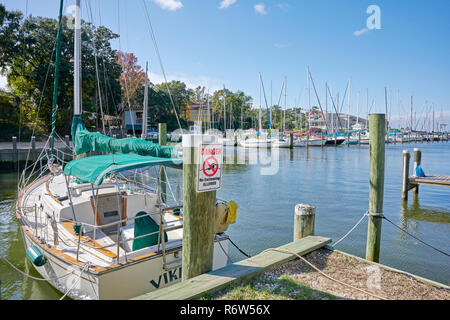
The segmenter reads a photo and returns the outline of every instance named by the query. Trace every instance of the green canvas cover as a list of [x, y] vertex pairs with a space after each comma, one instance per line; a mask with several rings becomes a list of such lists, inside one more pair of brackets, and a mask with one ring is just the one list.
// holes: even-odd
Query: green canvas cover
[[73, 176], [79, 179], [92, 183], [96, 185], [100, 185], [106, 177], [113, 173], [128, 170], [158, 165], [180, 166], [183, 161], [178, 159], [162, 158], [147, 156], [143, 156], [135, 154], [109, 154], [107, 155], [91, 156], [70, 161], [64, 168], [64, 174]]
[[74, 151], [78, 155], [92, 151], [112, 153], [116, 152], [123, 153], [133, 153], [146, 156], [150, 156], [162, 158], [177, 158], [178, 147], [174, 146], [166, 146], [157, 144], [134, 137], [120, 139], [112, 138], [96, 132], [89, 132], [84, 125], [81, 118], [81, 115], [73, 115], [72, 129], [71, 129]]
[[[146, 216], [141, 218], [136, 218], [138, 217], [147, 214], [146, 212], [142, 211], [137, 213], [134, 225], [134, 237], [142, 236], [148, 234], [159, 231], [159, 226], [150, 216]], [[133, 244], [132, 249], [133, 251], [159, 244], [158, 243], [158, 238], [159, 232], [154, 234], [137, 239], [133, 240]], [[168, 233], [164, 232], [164, 241], [167, 242], [168, 240], [167, 234]]]

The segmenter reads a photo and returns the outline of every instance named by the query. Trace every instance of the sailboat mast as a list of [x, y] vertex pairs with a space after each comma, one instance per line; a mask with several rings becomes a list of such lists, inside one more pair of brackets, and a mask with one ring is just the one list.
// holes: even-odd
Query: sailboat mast
[[53, 91], [52, 112], [52, 125], [51, 152], [52, 156], [54, 153], [54, 138], [56, 127], [56, 108], [57, 104], [58, 82], [59, 69], [60, 47], [61, 38], [62, 20], [63, 0], [61, 0], [60, 3], [59, 17], [57, 37], [56, 50], [55, 66], [54, 85]]
[[285, 130], [286, 124], [285, 120], [287, 119], [285, 119], [287, 104], [287, 76], [285, 76], [285, 101], [284, 105], [283, 122], [283, 133]]
[[224, 131], [226, 134], [226, 93], [225, 84], [224, 86], [224, 96], [223, 94], [224, 102]]
[[148, 76], [147, 78], [148, 72], [148, 62], [146, 62], [145, 82], [144, 97], [143, 117], [142, 118], [142, 130], [141, 137], [142, 139], [146, 139], [147, 137], [147, 128], [148, 108]]
[[[328, 115], [327, 104], [328, 104], [327, 99], [327, 82], [325, 82], [325, 110], [326, 108], [325, 112], [325, 116], [324, 119], [326, 125], [327, 122]], [[328, 135], [328, 132], [327, 133]]]
[[360, 91], [358, 91], [357, 96], [357, 125], [359, 131], [359, 114], [360, 98]]
[[365, 129], [368, 129], [368, 107], [369, 101], [368, 92], [368, 88], [366, 88], [366, 122]]
[[351, 92], [351, 79], [349, 79], [349, 83], [348, 85], [349, 89], [348, 100], [348, 107], [347, 124], [347, 135], [350, 130], [350, 108]]
[[82, 111], [81, 102], [81, 4], [81, 0], [75, 0], [75, 21], [74, 44], [74, 115], [80, 115]]
[[259, 128], [258, 132], [262, 133], [260, 132], [262, 131], [261, 114], [262, 99], [261, 84], [261, 75], [259, 72], [259, 91], [260, 95], [259, 112], [259, 117], [258, 122]]

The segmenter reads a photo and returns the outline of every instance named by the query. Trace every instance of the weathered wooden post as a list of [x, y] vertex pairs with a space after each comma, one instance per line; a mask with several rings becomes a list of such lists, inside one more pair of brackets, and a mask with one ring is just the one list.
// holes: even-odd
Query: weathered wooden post
[[370, 144], [370, 168], [369, 191], [369, 206], [368, 229], [366, 248], [366, 259], [370, 261], [378, 262], [379, 258], [381, 237], [382, 215], [383, 209], [384, 181], [385, 153], [385, 114], [371, 114], [369, 120]]
[[12, 137], [13, 156], [13, 164], [14, 168], [17, 168], [18, 157], [17, 142], [17, 137], [15, 136]]
[[184, 134], [182, 143], [183, 149], [183, 238], [182, 261], [182, 280], [184, 281], [196, 276], [212, 270], [214, 242], [216, 191], [197, 192], [197, 181], [199, 173], [199, 153], [202, 143], [210, 143], [215, 141], [213, 136], [194, 134]]
[[402, 200], [404, 200], [404, 201], [408, 199], [409, 181], [409, 169], [410, 155], [408, 151], [404, 149], [403, 154], [403, 163], [402, 182]]
[[[416, 148], [414, 148], [414, 168], [413, 175], [416, 175], [416, 170], [417, 166], [420, 166], [421, 162], [421, 153], [420, 149]], [[417, 184], [413, 189], [413, 200], [417, 200], [418, 199], [419, 191], [419, 185]]]
[[293, 133], [290, 133], [289, 136], [289, 148], [292, 149], [294, 144]]
[[[167, 199], [167, 186], [166, 171], [165, 167], [164, 169], [160, 171], [159, 177], [161, 189], [161, 199], [163, 203], [165, 203]], [[167, 135], [166, 127], [167, 129], [166, 123], [158, 123], [158, 143], [161, 145], [166, 145]]]
[[293, 237], [294, 241], [314, 234], [315, 216], [316, 207], [314, 205], [306, 204], [298, 204], [295, 206], [294, 225], [294, 230]]
[[31, 138], [31, 146], [32, 150], [31, 154], [32, 156], [32, 160], [35, 161], [37, 160], [36, 147], [36, 138], [37, 137], [33, 136]]

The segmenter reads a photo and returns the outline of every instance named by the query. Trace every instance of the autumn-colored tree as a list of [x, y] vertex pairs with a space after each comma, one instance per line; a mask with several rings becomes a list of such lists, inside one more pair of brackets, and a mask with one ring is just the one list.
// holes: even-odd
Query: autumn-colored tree
[[122, 66], [122, 72], [119, 79], [122, 88], [123, 100], [124, 105], [136, 106], [142, 104], [142, 101], [138, 101], [138, 95], [137, 93], [138, 89], [144, 85], [146, 76], [144, 71], [141, 66], [137, 64], [138, 59], [133, 53], [129, 53], [118, 51], [116, 54], [118, 59], [118, 63]]

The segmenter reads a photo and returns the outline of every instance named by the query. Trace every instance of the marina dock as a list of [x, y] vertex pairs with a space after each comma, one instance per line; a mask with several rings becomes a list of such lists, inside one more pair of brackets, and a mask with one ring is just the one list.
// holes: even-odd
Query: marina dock
[[408, 200], [408, 191], [413, 190], [413, 197], [416, 201], [418, 199], [419, 189], [419, 185], [428, 185], [435, 186], [450, 187], [450, 176], [448, 175], [431, 174], [422, 176], [417, 175], [417, 170], [421, 163], [422, 154], [420, 149], [416, 148], [414, 150], [414, 160], [413, 175], [411, 176], [409, 175], [410, 159], [410, 153], [406, 150], [403, 151], [403, 157], [402, 196], [402, 200]]

